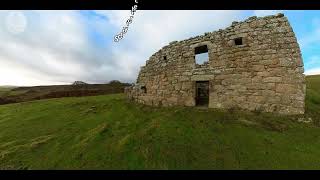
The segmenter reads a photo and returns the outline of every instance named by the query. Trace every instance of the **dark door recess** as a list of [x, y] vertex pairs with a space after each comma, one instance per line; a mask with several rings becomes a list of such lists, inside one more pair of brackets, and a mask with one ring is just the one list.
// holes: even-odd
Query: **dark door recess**
[[199, 106], [208, 106], [209, 100], [209, 81], [197, 81], [196, 84], [196, 105]]

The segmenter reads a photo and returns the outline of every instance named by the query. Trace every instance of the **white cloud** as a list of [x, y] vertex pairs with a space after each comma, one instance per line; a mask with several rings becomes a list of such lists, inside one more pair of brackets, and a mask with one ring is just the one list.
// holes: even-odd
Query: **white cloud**
[[316, 68], [312, 69], [306, 70], [307, 71], [303, 74], [308, 75], [320, 75], [320, 68]]
[[[172, 41], [185, 39], [194, 36], [204, 34], [205, 32], [218, 30], [220, 28], [224, 28], [230, 25], [232, 21], [238, 21], [243, 19], [242, 11], [143, 11], [137, 10], [132, 22], [127, 33], [125, 34], [123, 39], [118, 42], [113, 44], [112, 51], [117, 60], [123, 76], [128, 80], [135, 81], [139, 70], [140, 66], [144, 65], [146, 60], [155, 52]], [[95, 11], [108, 17], [118, 32], [120, 32], [126, 21], [129, 17], [131, 11]]]
[[5, 21], [7, 29], [10, 32], [16, 34], [24, 32], [27, 24], [26, 18], [24, 14], [20, 11], [10, 11], [6, 17]]
[[[83, 61], [89, 61], [85, 58], [86, 54], [90, 57], [89, 46], [89, 42], [86, 36], [84, 25], [79, 19], [78, 13], [74, 11], [23, 11], [23, 15], [25, 19], [26, 26], [25, 30], [17, 33], [12, 33], [8, 27], [8, 23], [1, 24], [0, 31], [0, 53], [2, 57], [0, 61], [0, 74], [3, 78], [0, 79], [0, 84], [29, 85], [68, 83], [80, 78], [84, 77], [86, 67]], [[10, 11], [4, 11], [0, 13], [0, 20], [6, 19], [11, 15]], [[15, 17], [10, 17], [11, 24], [15, 24]], [[8, 72], [11, 72], [12, 75], [8, 76]], [[9, 66], [7, 62], [12, 62]]]
[[[182, 40], [189, 37], [202, 34], [205, 32], [210, 31], [218, 30], [219, 28], [223, 28], [231, 24], [231, 22], [242, 19], [241, 11], [140, 11], [138, 10], [134, 19], [130, 27], [128, 32], [124, 38], [129, 41], [133, 41], [132, 43], [138, 44], [144, 51], [147, 44], [152, 50], [150, 51], [160, 48], [165, 45], [172, 41], [177, 40]], [[127, 13], [120, 11], [114, 11], [110, 17], [118, 17], [118, 19], [113, 21], [122, 22], [117, 24], [124, 24], [127, 18], [123, 19], [123, 15]], [[115, 14], [121, 14], [119, 15], [113, 15]]]
[[[112, 39], [116, 32], [120, 32], [130, 14], [130, 10], [124, 11], [95, 11], [98, 15], [107, 17], [104, 19], [98, 18], [87, 20], [78, 11], [22, 11], [25, 16], [26, 23], [24, 31], [17, 34], [9, 33], [5, 23], [0, 24], [0, 84], [27, 85], [70, 83], [76, 80], [85, 81], [91, 83], [101, 83], [116, 79], [123, 81], [131, 82], [135, 81], [140, 68], [153, 53], [170, 42], [176, 40], [181, 40], [229, 26], [232, 21], [239, 21], [245, 18], [242, 11], [143, 11], [138, 9], [127, 33], [121, 41], [117, 43]], [[101, 34], [99, 40], [109, 41], [110, 45], [107, 47], [97, 45], [90, 37], [90, 28]], [[5, 22], [4, 19], [8, 16], [8, 11], [2, 11], [0, 14], [0, 22]]]
[[273, 15], [280, 13], [283, 13], [283, 10], [255, 10], [254, 13], [255, 15], [260, 17], [264, 16]]

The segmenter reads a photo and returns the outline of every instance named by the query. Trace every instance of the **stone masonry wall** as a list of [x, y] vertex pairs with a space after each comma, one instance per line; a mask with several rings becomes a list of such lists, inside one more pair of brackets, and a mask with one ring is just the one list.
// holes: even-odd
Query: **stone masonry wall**
[[[125, 90], [126, 95], [132, 100], [148, 105], [157, 106], [195, 106], [195, 81], [209, 81], [209, 108], [239, 108], [252, 111], [256, 110], [266, 112], [274, 112], [282, 114], [303, 114], [305, 110], [305, 99], [306, 89], [303, 64], [300, 50], [294, 33], [286, 17], [282, 14], [276, 14], [278, 15], [259, 18], [253, 16], [242, 22], [233, 22], [231, 26], [223, 30], [206, 33], [203, 35], [180, 41], [175, 41], [164, 47], [150, 57], [145, 66], [141, 67], [138, 77], [136, 85], [130, 87]], [[195, 64], [195, 48], [206, 44], [208, 48], [209, 62], [202, 65]], [[242, 37], [243, 45], [235, 45], [234, 39]]]

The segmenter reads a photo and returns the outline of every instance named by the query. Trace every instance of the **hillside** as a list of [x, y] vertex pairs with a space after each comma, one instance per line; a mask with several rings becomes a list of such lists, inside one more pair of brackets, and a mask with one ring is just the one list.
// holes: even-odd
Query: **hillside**
[[301, 116], [283, 116], [254, 112], [248, 112], [208, 110], [193, 108], [155, 108], [127, 102], [123, 94], [119, 94], [85, 97], [75, 97], [34, 101], [0, 106], [0, 169], [319, 169], [320, 145], [320, 129], [319, 125], [320, 115], [320, 76], [311, 76], [307, 78], [308, 84], [306, 105], [307, 104], [306, 120], [311, 117], [315, 123], [306, 123], [296, 122]]
[[105, 84], [87, 84], [81, 81], [77, 81], [72, 85], [62, 85], [44, 86], [22, 87], [0, 87], [0, 105], [5, 104], [21, 102], [36, 100], [53, 98], [68, 97], [93, 96], [107, 94], [121, 93], [124, 92], [124, 88], [130, 84], [120, 82]]
[[10, 86], [0, 86], [0, 97], [7, 93], [16, 87]]

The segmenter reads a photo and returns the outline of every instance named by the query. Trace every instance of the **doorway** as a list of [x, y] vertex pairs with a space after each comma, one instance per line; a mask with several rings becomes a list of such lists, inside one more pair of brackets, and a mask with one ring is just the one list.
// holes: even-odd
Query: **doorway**
[[208, 107], [209, 101], [209, 81], [196, 81], [196, 106], [204, 106]]

